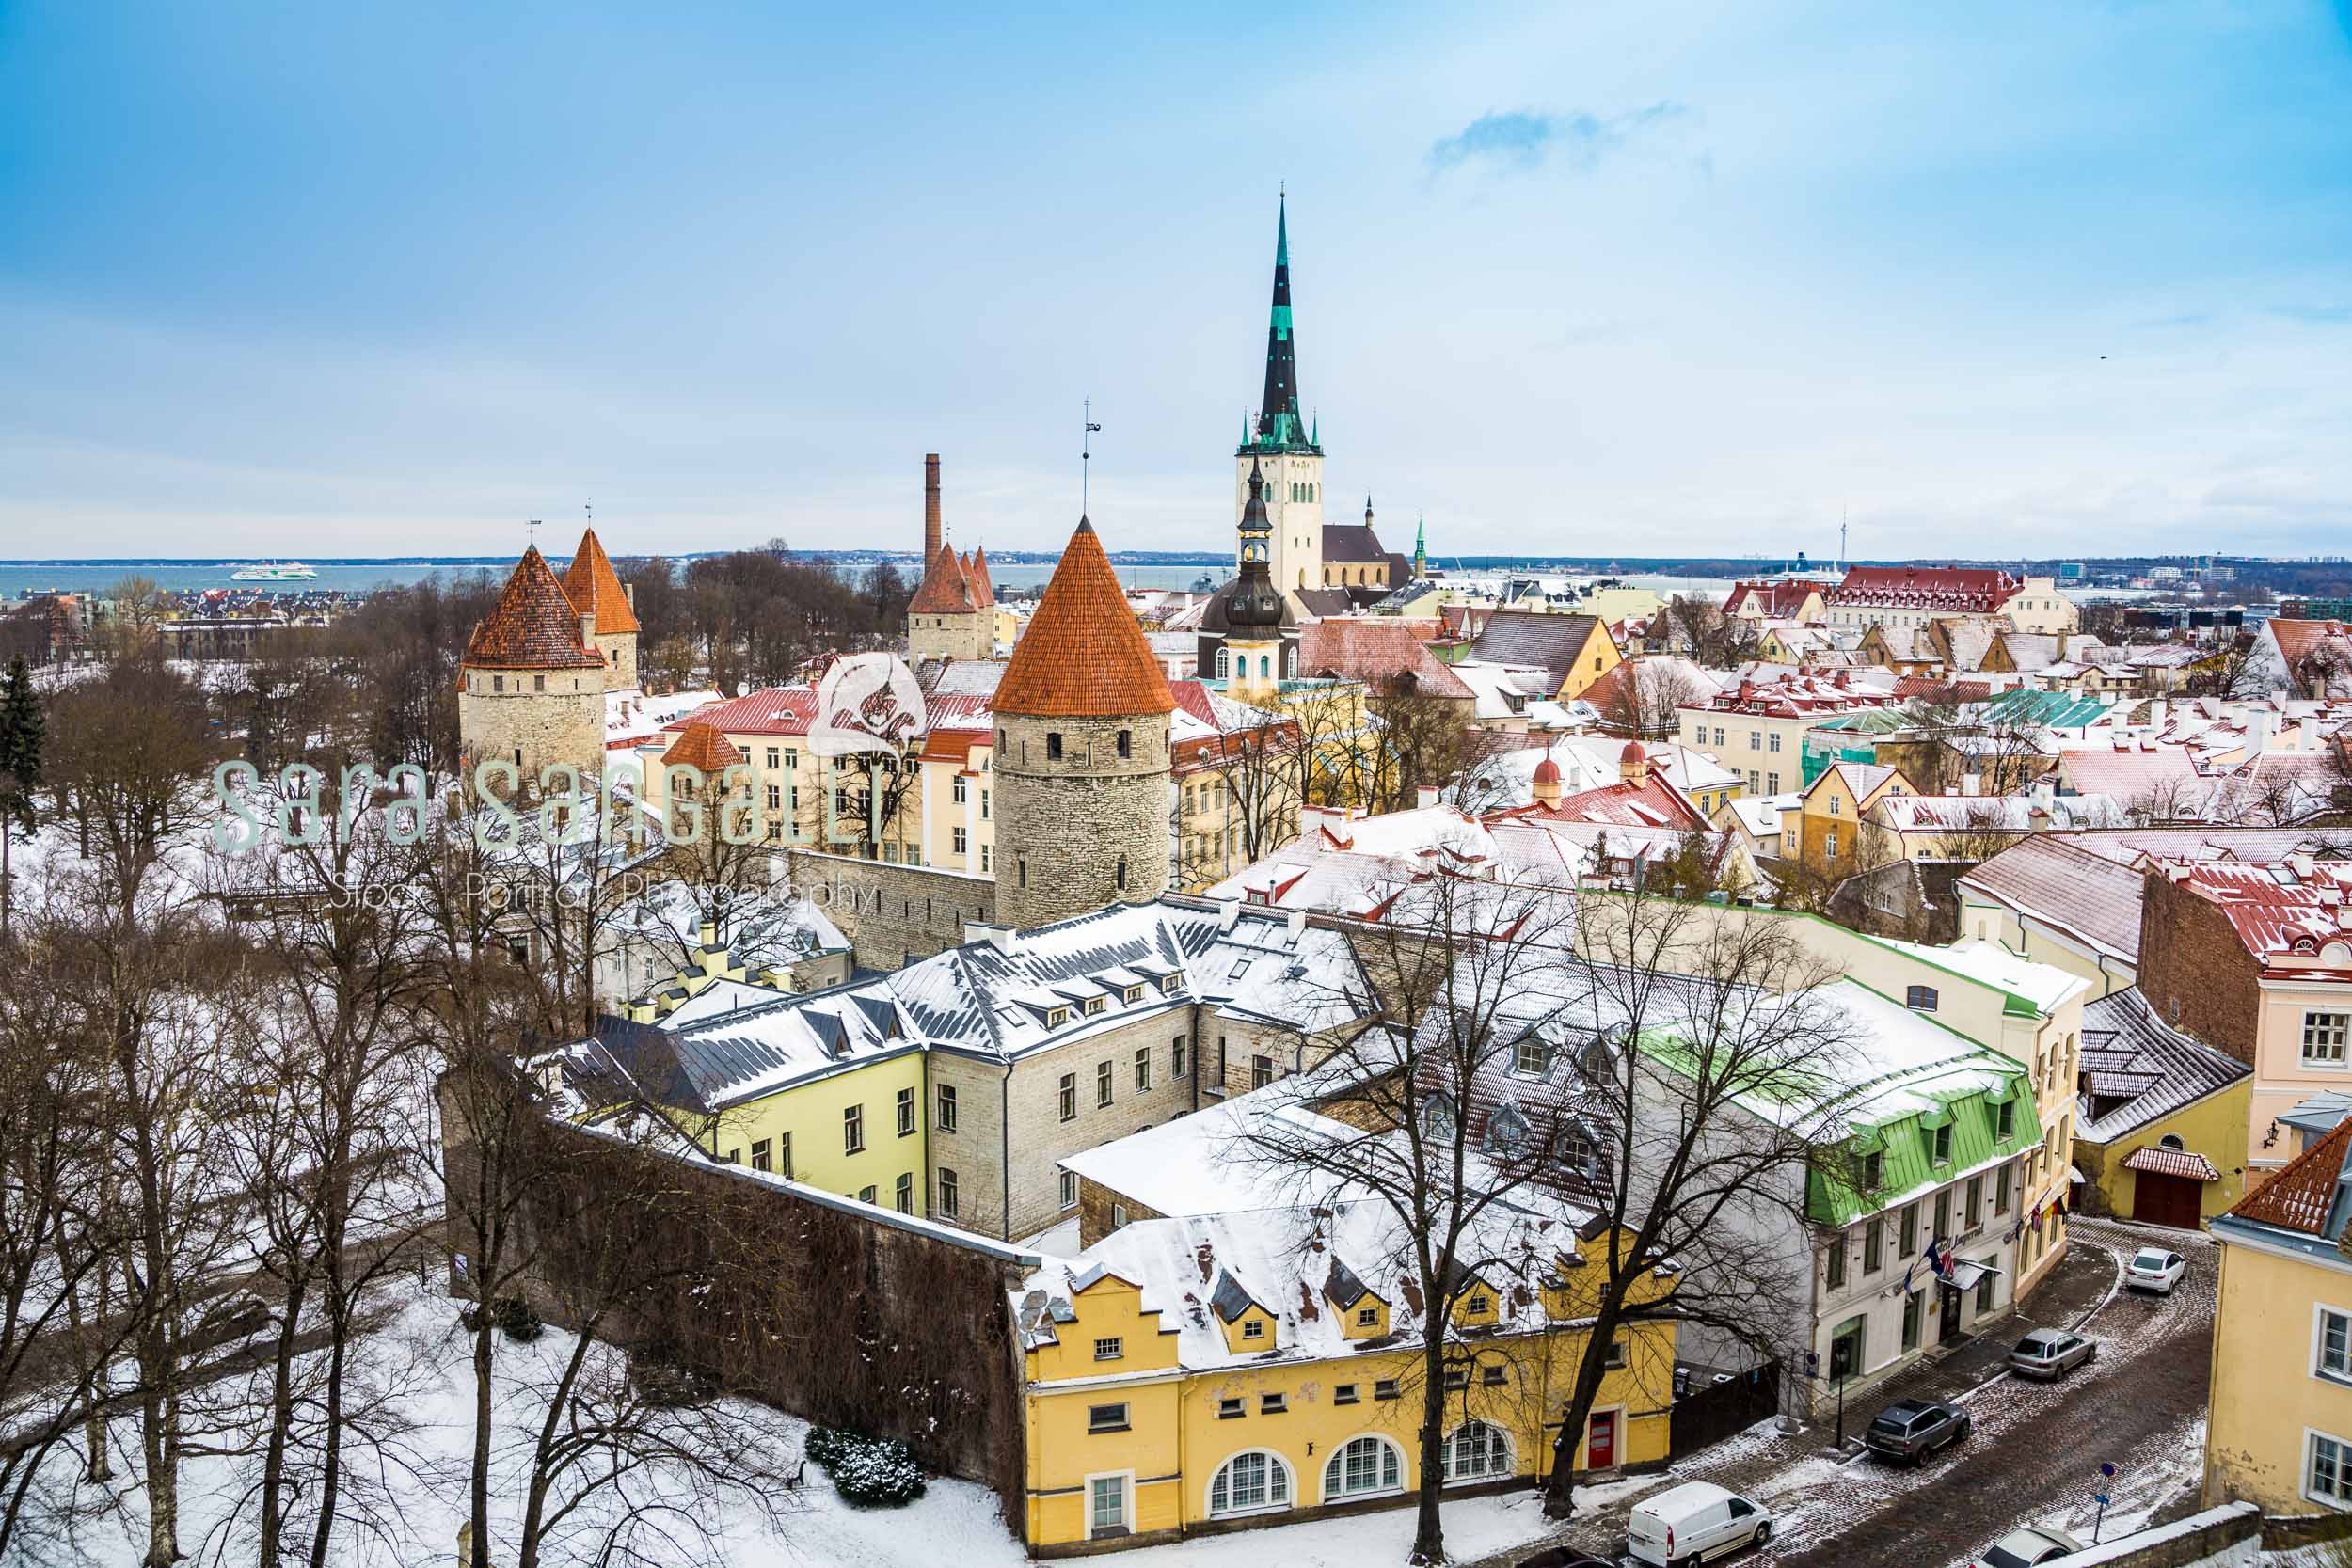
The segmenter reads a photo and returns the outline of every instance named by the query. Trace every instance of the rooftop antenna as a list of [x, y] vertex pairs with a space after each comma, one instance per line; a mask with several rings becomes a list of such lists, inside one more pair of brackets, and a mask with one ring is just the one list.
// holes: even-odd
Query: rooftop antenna
[[1082, 517], [1089, 516], [1090, 436], [1102, 430], [1102, 425], [1090, 420], [1090, 397], [1084, 402], [1082, 446]]

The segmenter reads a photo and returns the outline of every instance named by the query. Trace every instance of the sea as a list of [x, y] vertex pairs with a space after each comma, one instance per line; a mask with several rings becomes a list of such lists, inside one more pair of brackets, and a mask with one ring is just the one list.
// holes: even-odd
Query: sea
[[[246, 561], [189, 559], [0, 560], [0, 602], [55, 592], [101, 592], [130, 577], [145, 577], [167, 591], [195, 592], [212, 589], [292, 594], [314, 592], [363, 593], [418, 582], [435, 576], [458, 579], [485, 572], [501, 580], [513, 565], [513, 557], [309, 561], [318, 573], [314, 578], [284, 582], [237, 582], [232, 576]], [[1114, 566], [1121, 582], [1131, 587], [1176, 590], [1193, 588], [1205, 577], [1215, 585], [1232, 574], [1229, 556], [1197, 561]], [[1669, 595], [1677, 592], [1721, 592], [1727, 580], [1656, 574], [1627, 574], [1621, 580]], [[1016, 589], [1042, 585], [1054, 569], [1054, 562], [991, 562], [991, 578], [997, 585]], [[1591, 576], [1593, 567], [1537, 563], [1513, 568], [1478, 566], [1454, 575], [1486, 577], [1503, 575]], [[909, 576], [920, 571], [919, 563], [912, 557], [893, 563]], [[866, 571], [867, 563], [842, 563], [839, 569], [855, 575]]]

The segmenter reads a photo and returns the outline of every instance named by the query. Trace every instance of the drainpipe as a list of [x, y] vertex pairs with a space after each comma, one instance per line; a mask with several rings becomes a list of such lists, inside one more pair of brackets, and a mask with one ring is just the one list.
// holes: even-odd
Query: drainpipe
[[1005, 1241], [1010, 1241], [1009, 1166], [1009, 1094], [1010, 1067], [1009, 1063], [1003, 1068], [1000, 1079], [1000, 1176], [1002, 1190], [1000, 1218]]

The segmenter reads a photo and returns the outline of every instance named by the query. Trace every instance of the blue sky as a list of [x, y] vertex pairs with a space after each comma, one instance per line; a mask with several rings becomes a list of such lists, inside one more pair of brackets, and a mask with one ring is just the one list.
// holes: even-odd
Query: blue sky
[[1258, 391], [1277, 182], [1290, 187], [1302, 398], [1320, 414], [1332, 497], [1373, 496], [1392, 546], [1422, 512], [1437, 552], [1826, 552], [1846, 512], [1858, 555], [2095, 553], [2160, 548], [2333, 553], [2352, 547], [2352, 4], [1533, 4], [1521, 7], [806, 8], [761, 4], [110, 4], [0, 0], [0, 555], [490, 553], [517, 546], [524, 517], [574, 518], [588, 497], [615, 552], [917, 541], [922, 453], [941, 451], [957, 541], [1052, 547], [1074, 521], [1080, 399], [1096, 399], [1095, 518], [1113, 546], [1231, 547], [1231, 446]]

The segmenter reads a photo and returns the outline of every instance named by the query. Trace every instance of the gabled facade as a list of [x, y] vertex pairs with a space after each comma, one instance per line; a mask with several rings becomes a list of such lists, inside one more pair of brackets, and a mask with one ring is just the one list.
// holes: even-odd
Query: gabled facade
[[1821, 874], [1835, 879], [1868, 868], [1874, 863], [1870, 846], [1865, 843], [1868, 812], [1886, 797], [1915, 793], [1907, 778], [1896, 768], [1842, 762], [1832, 765], [1801, 795], [1798, 860]]
[[[1439, 1327], [1395, 1260], [1387, 1212], [1359, 1203], [1136, 1221], [1069, 1259], [1050, 1259], [1012, 1292], [1028, 1394], [1024, 1530], [1033, 1555], [1049, 1558], [1409, 1503], [1418, 1481], [1422, 1335], [1440, 1332], [1451, 1345], [1445, 1453], [1448, 1488], [1472, 1493], [1531, 1484], [1549, 1467], [1555, 1411], [1584, 1351], [1584, 1304], [1608, 1231], [1596, 1218], [1568, 1208], [1518, 1209], [1475, 1236], [1484, 1262], [1463, 1282]], [[1667, 1456], [1676, 1330], [1658, 1321], [1625, 1331], [1623, 1366], [1607, 1373], [1576, 1459], [1581, 1468], [1662, 1465]]]

